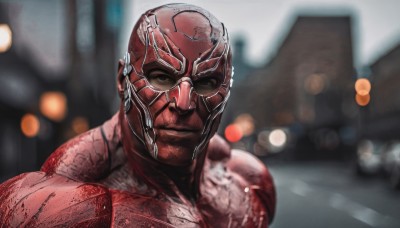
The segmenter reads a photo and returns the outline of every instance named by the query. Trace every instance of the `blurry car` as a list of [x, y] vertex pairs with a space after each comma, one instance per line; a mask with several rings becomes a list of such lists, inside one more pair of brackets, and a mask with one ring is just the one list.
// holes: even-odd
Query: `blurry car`
[[400, 189], [400, 141], [395, 141], [390, 143], [386, 150], [383, 151], [382, 158], [382, 166], [385, 173], [389, 176], [390, 184], [396, 189]]
[[390, 174], [390, 182], [393, 188], [400, 190], [400, 163], [398, 160], [397, 162], [393, 168]]
[[387, 145], [379, 141], [371, 140], [366, 139], [359, 142], [357, 146], [356, 173], [363, 176], [368, 175], [378, 174], [381, 170], [382, 164], [382, 159], [381, 159], [383, 151]]

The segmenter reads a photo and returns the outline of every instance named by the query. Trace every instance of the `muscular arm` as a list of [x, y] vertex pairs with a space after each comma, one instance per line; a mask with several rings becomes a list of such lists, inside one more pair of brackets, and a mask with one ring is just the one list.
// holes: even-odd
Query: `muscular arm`
[[260, 198], [265, 207], [266, 207], [269, 223], [271, 223], [275, 214], [276, 202], [276, 194], [273, 179], [268, 170], [261, 161], [252, 155], [244, 151], [238, 150], [232, 150], [232, 154], [230, 159], [227, 165], [232, 171], [237, 173], [243, 177], [243, 179], [249, 183], [250, 189], [254, 191]]
[[110, 225], [111, 217], [111, 199], [109, 191], [105, 188], [97, 185], [82, 183], [77, 182], [56, 174], [48, 175], [42, 172], [34, 172], [22, 174], [7, 181], [0, 185], [0, 227], [52, 227], [56, 226], [69, 227], [104, 227]]
[[213, 161], [226, 161], [226, 167], [234, 173], [238, 174], [251, 189], [253, 191], [257, 194], [266, 210], [268, 222], [271, 223], [275, 214], [276, 202], [276, 194], [273, 179], [268, 170], [261, 161], [251, 154], [240, 150], [231, 150], [230, 147], [224, 139], [217, 135], [210, 141], [208, 158]]

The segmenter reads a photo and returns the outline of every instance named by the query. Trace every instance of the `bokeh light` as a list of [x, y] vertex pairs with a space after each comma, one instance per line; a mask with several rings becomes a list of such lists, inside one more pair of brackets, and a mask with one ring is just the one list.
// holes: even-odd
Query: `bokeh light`
[[367, 106], [369, 104], [370, 100], [370, 95], [368, 94], [364, 95], [364, 96], [357, 93], [355, 97], [355, 100], [358, 105], [363, 106]]
[[0, 53], [3, 52], [5, 52], [11, 47], [12, 43], [12, 32], [10, 28], [7, 24], [0, 24]]
[[276, 147], [280, 147], [284, 146], [287, 140], [287, 137], [285, 132], [281, 129], [276, 129], [270, 132], [272, 133], [269, 134], [269, 138], [268, 138], [271, 145]]
[[227, 126], [225, 130], [225, 137], [228, 141], [232, 143], [237, 142], [243, 137], [243, 133], [241, 129], [238, 125], [235, 124], [231, 124]]
[[243, 134], [243, 136], [247, 136], [251, 135], [254, 131], [254, 119], [250, 114], [246, 113], [242, 114], [239, 114], [241, 115], [237, 116], [234, 122], [238, 127], [240, 127]]
[[80, 134], [89, 130], [89, 124], [86, 118], [82, 117], [77, 117], [73, 119], [72, 123], [72, 127], [73, 131], [77, 134]]
[[58, 122], [64, 119], [66, 115], [67, 109], [67, 100], [65, 95], [61, 92], [45, 92], [47, 93], [43, 93], [40, 99], [40, 110], [44, 116], [45, 116], [51, 120]]
[[365, 96], [369, 94], [371, 89], [371, 84], [369, 80], [365, 78], [361, 78], [356, 81], [355, 86], [356, 93], [362, 96]]
[[325, 86], [325, 84], [324, 79], [322, 74], [311, 74], [305, 79], [304, 84], [304, 88], [306, 91], [308, 93], [312, 95], [316, 95], [320, 93], [324, 90]]
[[35, 137], [38, 133], [40, 128], [40, 124], [39, 120], [35, 115], [31, 114], [26, 114], [22, 117], [21, 121], [21, 125], [20, 123], [22, 133], [27, 137]]

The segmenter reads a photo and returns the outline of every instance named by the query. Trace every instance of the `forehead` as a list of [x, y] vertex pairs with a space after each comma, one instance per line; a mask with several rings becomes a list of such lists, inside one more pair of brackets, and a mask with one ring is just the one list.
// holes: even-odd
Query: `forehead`
[[226, 59], [226, 55], [229, 49], [228, 39], [223, 24], [207, 11], [201, 8], [195, 6], [183, 4], [173, 4], [160, 7], [146, 12], [139, 20], [135, 27], [130, 40], [129, 50], [134, 54], [138, 67], [145, 71], [147, 66], [171, 69], [176, 74], [197, 75], [210, 73], [210, 70], [218, 72], [220, 69], [219, 65], [223, 63], [222, 59]]
[[172, 7], [163, 7], [149, 14], [149, 17], [152, 17], [152, 20], [164, 35], [168, 37], [179, 49], [183, 55], [190, 61], [194, 61], [203, 53], [213, 47], [222, 36], [223, 31], [222, 24], [213, 16], [208, 12], [200, 8], [188, 5], [178, 5], [181, 6], [176, 8]]

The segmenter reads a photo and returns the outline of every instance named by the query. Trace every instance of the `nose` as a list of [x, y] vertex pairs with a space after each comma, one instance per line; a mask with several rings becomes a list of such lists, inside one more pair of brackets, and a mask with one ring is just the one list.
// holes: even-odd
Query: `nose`
[[178, 86], [178, 93], [176, 97], [175, 96], [175, 101], [172, 105], [173, 108], [180, 114], [185, 114], [194, 110], [195, 106], [191, 100], [192, 92], [192, 88], [193, 90], [192, 84], [188, 81], [183, 80]]

